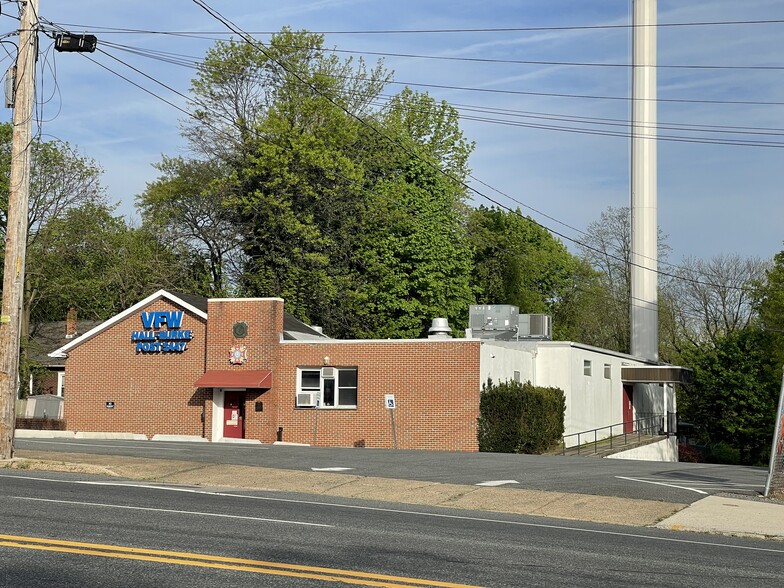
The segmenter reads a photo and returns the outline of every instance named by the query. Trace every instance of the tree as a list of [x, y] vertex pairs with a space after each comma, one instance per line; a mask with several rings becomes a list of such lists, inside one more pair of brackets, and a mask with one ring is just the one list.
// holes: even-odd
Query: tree
[[218, 160], [204, 161], [165, 157], [156, 167], [163, 174], [156, 181], [148, 185], [144, 193], [137, 197], [137, 206], [141, 213], [146, 228], [159, 234], [172, 246], [197, 258], [206, 269], [204, 275], [209, 277], [206, 283], [197, 288], [195, 292], [215, 297], [223, 296], [234, 291], [239, 280], [242, 265], [241, 250], [241, 234], [237, 229], [236, 214], [226, 205], [227, 193], [227, 183], [222, 181], [227, 171]]
[[[593, 222], [588, 225], [585, 236], [580, 239], [581, 256], [599, 272], [599, 285], [592, 285], [595, 303], [605, 325], [610, 329], [600, 337], [587, 343], [623, 352], [630, 352], [630, 305], [635, 303], [631, 298], [631, 210], [627, 207], [618, 208], [608, 207], [601, 215], [599, 220]], [[659, 230], [658, 243], [658, 258], [660, 262], [665, 260], [669, 251], [665, 236]]]
[[474, 253], [472, 283], [479, 304], [512, 304], [518, 306], [521, 313], [543, 313], [558, 315], [572, 284], [579, 261], [571, 255], [563, 244], [530, 218], [523, 217], [520, 211], [508, 211], [480, 206], [470, 212], [468, 224], [470, 237]]
[[784, 250], [775, 255], [773, 262], [766, 271], [765, 278], [757, 285], [755, 307], [758, 313], [761, 326], [769, 335], [771, 339], [771, 352], [775, 361], [779, 366], [784, 365]]
[[[31, 167], [28, 217], [27, 266], [20, 330], [23, 342], [28, 337], [31, 317], [45, 289], [48, 276], [39, 276], [34, 270], [36, 252], [46, 248], [46, 244], [38, 244], [43, 239], [48, 225], [64, 216], [69, 211], [82, 206], [104, 206], [107, 199], [99, 181], [102, 171], [95, 161], [80, 154], [67, 143], [60, 141], [46, 141], [34, 140], [30, 147]], [[4, 240], [6, 228], [12, 128], [9, 123], [2, 123], [0, 127], [0, 184], [2, 207], [0, 211], [0, 233]]]
[[747, 327], [717, 336], [712, 346], [690, 345], [684, 352], [684, 360], [694, 371], [694, 381], [684, 386], [678, 398], [679, 412], [681, 418], [697, 426], [703, 443], [709, 446], [722, 443], [736, 450], [741, 463], [748, 465], [764, 465], [769, 454], [781, 379], [781, 366], [771, 354], [771, 333], [752, 326]]
[[[455, 109], [424, 94], [405, 90], [381, 108], [372, 107], [390, 77], [380, 64], [369, 71], [362, 61], [342, 60], [324, 49], [322, 35], [283, 29], [265, 47], [243, 42], [218, 43], [209, 52], [191, 88], [200, 109], [196, 122], [187, 123], [184, 131], [194, 152], [222, 171], [203, 196], [220, 199], [225, 222], [240, 236], [244, 263], [238, 291], [247, 295], [284, 297], [289, 311], [335, 336], [418, 336], [426, 332], [429, 319], [437, 315], [464, 323], [472, 297], [469, 285], [470, 255], [465, 233], [467, 160], [473, 146], [463, 138]], [[143, 196], [142, 204], [152, 216], [154, 199], [163, 196], [168, 227], [184, 217], [193, 192], [186, 174], [207, 164], [180, 161]]]
[[754, 286], [763, 280], [768, 264], [757, 258], [744, 259], [737, 255], [721, 255], [705, 261], [690, 257], [683, 260], [677, 270], [677, 278], [670, 281], [669, 292], [674, 296], [675, 318], [682, 337], [697, 346], [704, 343], [715, 344], [718, 338], [744, 329], [750, 325], [754, 317]]
[[67, 211], [62, 218], [51, 220], [42, 231], [41, 236], [32, 246], [28, 274], [39, 292], [33, 311], [33, 321], [63, 320], [70, 306], [75, 306], [83, 318], [105, 319], [125, 309], [159, 288], [192, 290], [188, 277], [189, 259], [184, 260], [161, 242], [158, 235], [143, 228], [130, 228], [106, 206], [88, 204]]

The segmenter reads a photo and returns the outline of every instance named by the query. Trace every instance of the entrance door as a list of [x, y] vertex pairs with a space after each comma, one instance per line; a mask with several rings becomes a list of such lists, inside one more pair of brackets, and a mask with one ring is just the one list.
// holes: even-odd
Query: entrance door
[[244, 438], [244, 394], [241, 392], [226, 391], [224, 395], [224, 438]]
[[634, 422], [633, 399], [633, 385], [623, 385], [623, 411], [624, 433], [630, 433], [634, 431]]

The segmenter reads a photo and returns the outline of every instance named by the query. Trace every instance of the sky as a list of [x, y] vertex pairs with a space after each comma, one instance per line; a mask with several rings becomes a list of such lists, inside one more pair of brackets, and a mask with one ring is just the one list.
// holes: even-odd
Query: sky
[[[326, 46], [373, 63], [382, 58], [396, 80], [384, 93], [396, 94], [407, 85], [453, 104], [461, 113], [461, 129], [476, 146], [471, 157], [473, 204], [491, 206], [494, 202], [522, 212], [553, 231], [574, 252], [587, 227], [609, 207], [629, 206], [630, 147], [626, 123], [630, 117], [631, 1], [611, 0], [394, 0], [204, 0], [209, 6], [263, 42], [283, 26], [324, 32]], [[784, 248], [784, 51], [784, 3], [779, 0], [658, 0], [658, 58], [658, 223], [671, 249], [669, 261], [676, 264], [688, 256], [706, 260], [725, 254], [770, 259]], [[153, 166], [164, 156], [188, 156], [187, 142], [179, 135], [194, 69], [133, 53], [136, 49], [200, 59], [217, 38], [227, 38], [227, 29], [192, 0], [40, 1], [39, 15], [59, 29], [98, 36], [98, 51], [92, 54], [55, 53], [51, 38], [40, 35], [36, 127], [44, 140], [63, 140], [100, 164], [109, 199], [126, 218], [138, 223], [133, 201], [158, 174]], [[0, 34], [13, 33], [18, 26], [16, 3], [1, 0]], [[0, 53], [4, 69], [12, 65], [16, 36], [8, 36]], [[0, 121], [10, 121], [11, 111], [4, 109]]]

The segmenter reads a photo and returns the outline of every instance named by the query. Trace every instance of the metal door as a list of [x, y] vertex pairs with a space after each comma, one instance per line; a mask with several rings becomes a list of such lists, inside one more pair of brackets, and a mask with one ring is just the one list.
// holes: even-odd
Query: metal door
[[232, 392], [226, 391], [224, 397], [224, 438], [244, 438], [244, 394], [241, 392]]

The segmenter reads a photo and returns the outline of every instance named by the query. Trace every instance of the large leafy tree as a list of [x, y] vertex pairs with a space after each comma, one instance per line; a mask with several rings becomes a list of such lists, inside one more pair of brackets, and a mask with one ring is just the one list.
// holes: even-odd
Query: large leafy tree
[[33, 311], [34, 322], [50, 320], [63, 320], [69, 306], [75, 306], [83, 318], [105, 319], [125, 309], [159, 288], [192, 291], [192, 284], [198, 280], [198, 272], [191, 272], [192, 260], [176, 255], [155, 233], [142, 228], [128, 227], [122, 217], [115, 216], [110, 207], [88, 204], [67, 211], [59, 218], [51, 220], [42, 231], [41, 238], [32, 245], [28, 273], [32, 281], [40, 285], [40, 293]]
[[137, 197], [137, 206], [141, 212], [145, 227], [159, 235], [170, 245], [204, 267], [204, 283], [198, 285], [194, 292], [211, 296], [222, 296], [231, 293], [238, 281], [241, 270], [241, 234], [237, 231], [236, 214], [224, 204], [229, 187], [223, 179], [228, 170], [216, 158], [211, 161], [190, 160], [164, 157], [157, 167], [162, 175], [148, 186], [143, 195]]
[[557, 315], [561, 305], [569, 294], [579, 262], [550, 232], [517, 211], [508, 211], [482, 207], [472, 210], [469, 217], [469, 230], [474, 253], [472, 284], [476, 292], [477, 302], [484, 304], [514, 304], [524, 313], [546, 313]]
[[[35, 139], [30, 146], [31, 160], [26, 271], [25, 288], [21, 321], [21, 336], [24, 341], [29, 333], [30, 321], [41, 317], [35, 313], [41, 299], [51, 294], [50, 276], [43, 275], [35, 269], [39, 252], [46, 249], [47, 227], [60, 219], [70, 211], [83, 206], [105, 206], [107, 197], [100, 183], [101, 168], [90, 158], [82, 155], [67, 143], [60, 141], [43, 141]], [[12, 128], [9, 123], [0, 124], [0, 224], [0, 237], [5, 238], [6, 228]]]
[[758, 312], [761, 326], [769, 335], [771, 339], [771, 352], [776, 362], [780, 365], [784, 365], [784, 250], [775, 255], [773, 263], [767, 271], [765, 277], [758, 285], [756, 299], [756, 308]]
[[679, 414], [681, 418], [697, 426], [704, 444], [709, 446], [728, 445], [736, 451], [741, 462], [750, 465], [763, 465], [769, 453], [781, 380], [781, 364], [771, 355], [772, 333], [750, 326], [716, 337], [712, 346], [690, 346], [684, 351], [683, 359], [694, 371], [694, 382], [686, 385], [679, 395]]
[[[463, 137], [454, 108], [407, 89], [382, 107], [375, 105], [390, 75], [379, 65], [369, 70], [362, 61], [342, 60], [324, 49], [322, 35], [284, 30], [263, 47], [243, 42], [218, 43], [208, 54], [191, 89], [200, 108], [195, 121], [186, 123], [185, 133], [195, 154], [223, 170], [209, 186], [211, 201], [240, 237], [244, 263], [238, 286], [241, 294], [283, 296], [290, 311], [335, 336], [417, 336], [426, 331], [428, 319], [438, 315], [463, 323], [472, 298], [469, 286], [470, 256], [465, 233], [465, 180], [471, 145]], [[158, 199], [173, 214], [163, 221], [172, 227], [183, 215], [192, 194], [185, 193], [185, 171], [207, 165], [180, 161], [174, 170], [142, 195], [141, 208], [152, 213]]]

